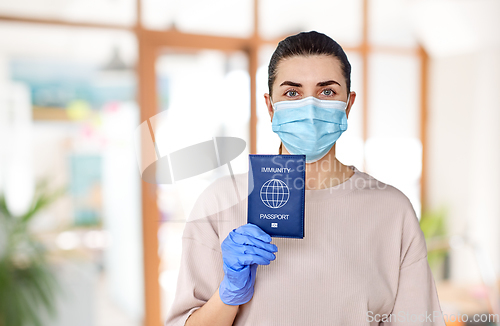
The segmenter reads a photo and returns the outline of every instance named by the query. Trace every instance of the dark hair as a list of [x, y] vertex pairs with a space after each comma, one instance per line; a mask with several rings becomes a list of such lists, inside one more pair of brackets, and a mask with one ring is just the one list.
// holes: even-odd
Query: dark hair
[[346, 55], [341, 46], [331, 38], [325, 34], [314, 31], [310, 31], [308, 32], [301, 32], [297, 34], [289, 36], [283, 40], [279, 42], [271, 58], [268, 68], [268, 81], [269, 93], [272, 98], [272, 90], [274, 82], [276, 78], [277, 66], [281, 59], [301, 55], [303, 56], [312, 55], [330, 55], [339, 59], [341, 64], [343, 75], [346, 80], [347, 91], [349, 95], [351, 80], [350, 82], [351, 66]]

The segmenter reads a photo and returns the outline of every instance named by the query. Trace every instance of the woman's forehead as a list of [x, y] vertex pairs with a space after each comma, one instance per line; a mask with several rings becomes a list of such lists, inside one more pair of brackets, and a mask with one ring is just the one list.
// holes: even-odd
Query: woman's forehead
[[313, 56], [294, 56], [282, 59], [277, 66], [275, 83], [276, 82], [279, 86], [283, 80], [290, 80], [296, 82], [312, 82], [314, 83], [325, 80], [329, 78], [339, 79], [338, 82], [344, 84], [342, 79], [343, 75], [340, 61], [337, 57], [322, 55], [315, 55]]

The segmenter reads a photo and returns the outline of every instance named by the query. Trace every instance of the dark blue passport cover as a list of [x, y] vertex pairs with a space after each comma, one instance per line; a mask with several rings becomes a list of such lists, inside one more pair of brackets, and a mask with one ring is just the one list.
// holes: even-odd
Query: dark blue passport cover
[[272, 237], [295, 238], [304, 238], [304, 216], [305, 194], [305, 155], [269, 155], [249, 154], [248, 193], [248, 209], [247, 222], [258, 226]]

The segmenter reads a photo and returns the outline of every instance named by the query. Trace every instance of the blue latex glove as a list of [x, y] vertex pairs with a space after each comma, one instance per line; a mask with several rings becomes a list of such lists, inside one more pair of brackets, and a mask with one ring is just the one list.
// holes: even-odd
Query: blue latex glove
[[254, 224], [248, 223], [231, 231], [221, 245], [223, 260], [223, 268], [225, 275], [219, 287], [219, 294], [221, 299], [225, 304], [232, 305], [240, 305], [248, 302], [253, 296], [256, 272], [258, 265], [269, 265], [276, 257], [273, 252], [277, 252], [277, 245], [269, 243], [272, 241], [272, 237]]

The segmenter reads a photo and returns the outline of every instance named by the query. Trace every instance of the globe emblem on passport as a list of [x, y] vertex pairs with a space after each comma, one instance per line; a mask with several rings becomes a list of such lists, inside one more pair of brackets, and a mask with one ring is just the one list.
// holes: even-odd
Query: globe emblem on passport
[[287, 202], [290, 196], [290, 192], [288, 187], [284, 181], [277, 179], [271, 179], [266, 181], [261, 188], [260, 193], [260, 197], [262, 201], [267, 207], [275, 209], [283, 207]]

